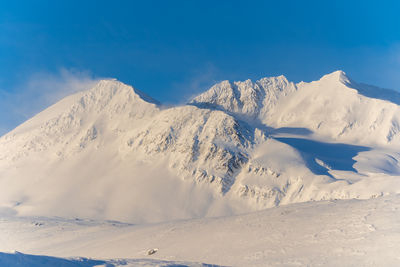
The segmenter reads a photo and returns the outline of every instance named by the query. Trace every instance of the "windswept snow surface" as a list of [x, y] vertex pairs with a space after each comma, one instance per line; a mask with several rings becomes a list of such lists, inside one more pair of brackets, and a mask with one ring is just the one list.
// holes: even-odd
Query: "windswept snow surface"
[[[185, 266], [200, 266], [192, 262], [199, 262], [229, 266], [400, 266], [400, 195], [392, 195], [368, 200], [343, 200], [310, 202], [287, 205], [243, 215], [215, 218], [209, 218], [142, 225], [123, 224], [118, 222], [36, 217], [3, 216], [0, 220], [0, 251], [11, 253], [16, 250], [26, 254], [49, 255], [59, 257], [86, 257], [113, 264], [117, 262], [127, 262], [135, 266], [145, 265], [150, 266], [169, 266], [159, 260], [171, 262]], [[11, 254], [0, 254], [0, 261], [13, 258]], [[149, 249], [157, 249], [156, 254], [148, 255]], [[28, 261], [32, 256], [26, 255]]]
[[[283, 76], [264, 78], [257, 81], [232, 82], [224, 81], [195, 97], [186, 105], [168, 108], [136, 89], [115, 80], [103, 80], [91, 89], [69, 96], [43, 111], [0, 138], [0, 210], [5, 214], [32, 218], [36, 216], [70, 218], [101, 221], [114, 220], [141, 225], [171, 221], [237, 215], [273, 207], [305, 202], [344, 199], [365, 200], [400, 194], [400, 106], [398, 93], [354, 82], [341, 71], [336, 71], [310, 83], [292, 83]], [[179, 258], [193, 262], [209, 262], [205, 258]], [[23, 252], [43, 255], [46, 249]], [[50, 253], [49, 255], [62, 256], [74, 256]], [[107, 256], [96, 253], [93, 257]], [[128, 259], [133, 255], [124, 254]], [[277, 259], [285, 254], [277, 254]]]

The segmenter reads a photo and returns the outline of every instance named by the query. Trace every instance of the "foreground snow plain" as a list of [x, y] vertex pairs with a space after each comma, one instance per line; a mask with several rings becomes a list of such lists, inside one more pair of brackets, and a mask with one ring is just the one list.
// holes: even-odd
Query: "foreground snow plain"
[[[48, 255], [68, 258], [71, 263], [64, 266], [209, 266], [204, 263], [227, 266], [399, 266], [400, 262], [400, 195], [391, 195], [367, 200], [344, 200], [311, 202], [288, 205], [242, 215], [225, 217], [196, 219], [144, 225], [136, 225], [107, 221], [37, 217], [21, 217], [9, 215], [4, 211], [0, 221], [0, 251], [8, 252], [0, 254], [0, 265], [17, 258], [19, 263], [30, 262], [38, 265], [18, 265], [22, 266], [46, 266], [50, 261], [45, 257], [32, 258], [32, 256], [13, 254], [15, 250], [28, 254]], [[154, 255], [146, 255], [149, 249], [159, 249]], [[98, 260], [85, 260], [75, 258], [84, 256]]]

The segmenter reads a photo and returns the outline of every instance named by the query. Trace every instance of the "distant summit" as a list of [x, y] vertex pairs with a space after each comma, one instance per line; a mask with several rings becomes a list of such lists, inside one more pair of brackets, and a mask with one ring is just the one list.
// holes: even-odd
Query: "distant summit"
[[327, 74], [322, 77], [321, 77], [320, 81], [324, 80], [332, 82], [338, 81], [344, 83], [344, 84], [349, 83], [349, 79], [344, 71], [340, 70], [338, 70], [331, 73]]

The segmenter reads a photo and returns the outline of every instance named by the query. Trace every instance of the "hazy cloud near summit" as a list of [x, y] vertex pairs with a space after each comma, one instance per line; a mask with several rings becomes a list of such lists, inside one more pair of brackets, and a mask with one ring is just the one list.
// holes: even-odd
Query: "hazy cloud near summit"
[[212, 86], [221, 81], [220, 77], [223, 76], [218, 68], [212, 63], [207, 63], [203, 68], [192, 71], [191, 75], [184, 80], [180, 82], [173, 83], [172, 86], [181, 96], [181, 98], [177, 104], [185, 104], [193, 98], [199, 94], [207, 90]]
[[64, 97], [77, 92], [91, 88], [98, 82], [99, 78], [95, 78], [87, 71], [78, 71], [62, 68], [55, 73], [41, 72], [34, 73], [10, 90], [6, 91], [0, 87], [0, 136], [11, 130], [23, 122]]

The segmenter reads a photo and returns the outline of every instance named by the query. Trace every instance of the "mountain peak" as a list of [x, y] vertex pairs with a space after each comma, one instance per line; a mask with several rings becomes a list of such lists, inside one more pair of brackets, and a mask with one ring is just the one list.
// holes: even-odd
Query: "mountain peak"
[[268, 80], [283, 81], [288, 81], [286, 77], [283, 75], [278, 75], [280, 76], [265, 77], [259, 80]]
[[337, 82], [339, 82], [345, 84], [349, 84], [350, 82], [350, 80], [344, 71], [340, 70], [338, 70], [331, 73], [327, 74], [320, 78], [320, 81]]
[[88, 91], [88, 92], [96, 94], [100, 96], [110, 97], [120, 94], [132, 94], [143, 101], [158, 105], [160, 103], [146, 94], [135, 88], [122, 82], [121, 82], [114, 78], [110, 78], [112, 79], [104, 79], [99, 81], [94, 87], [89, 90]]
[[212, 107], [234, 113], [244, 115], [249, 118], [256, 118], [261, 112], [264, 113], [265, 109], [269, 109], [277, 103], [278, 99], [291, 93], [296, 90], [296, 86], [287, 80], [285, 76], [281, 75], [276, 77], [266, 77], [254, 82], [249, 79], [244, 81], [237, 81], [233, 82], [227, 81], [223, 81], [213, 86], [207, 91], [194, 98], [190, 103], [194, 105], [201, 106]]

